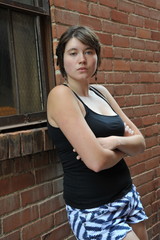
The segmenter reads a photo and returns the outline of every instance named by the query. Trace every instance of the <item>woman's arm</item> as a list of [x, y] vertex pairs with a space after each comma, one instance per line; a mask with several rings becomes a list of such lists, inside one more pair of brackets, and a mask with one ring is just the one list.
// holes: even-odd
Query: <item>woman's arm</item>
[[86, 165], [87, 167], [96, 172], [112, 167], [116, 164], [126, 155], [122, 152], [117, 150], [113, 151], [109, 149], [104, 149], [99, 143], [84, 118], [82, 107], [70, 89], [62, 85], [54, 88], [50, 93], [48, 97], [47, 108], [48, 121], [51, 125], [59, 127], [68, 140]]
[[112, 149], [118, 149], [128, 155], [133, 156], [142, 152], [145, 150], [145, 142], [144, 138], [141, 133], [138, 129], [133, 123], [124, 113], [118, 105], [114, 99], [111, 95], [106, 88], [100, 85], [96, 85], [97, 90], [99, 90], [106, 98], [107, 99], [114, 110], [121, 118], [124, 121], [125, 125], [125, 133], [123, 137], [118, 136], [114, 136], [103, 138], [98, 139], [98, 140], [103, 147], [106, 148], [108, 148], [112, 143]]

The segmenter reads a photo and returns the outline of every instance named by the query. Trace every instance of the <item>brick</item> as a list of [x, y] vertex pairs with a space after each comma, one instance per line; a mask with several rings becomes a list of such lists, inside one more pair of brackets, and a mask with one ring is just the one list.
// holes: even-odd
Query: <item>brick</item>
[[113, 56], [113, 48], [111, 47], [103, 47], [101, 51], [101, 54], [102, 58], [112, 58]]
[[97, 82], [94, 81], [94, 83], [96, 83], [103, 84], [106, 78], [106, 74], [103, 72], [98, 72], [97, 75]]
[[155, 193], [154, 192], [150, 192], [152, 193], [149, 193], [142, 198], [142, 202], [144, 206], [148, 206], [149, 205], [154, 201], [155, 197]]
[[157, 126], [156, 125], [149, 127], [145, 127], [145, 132], [144, 130], [145, 137], [150, 137], [156, 134], [158, 134], [159, 131]]
[[13, 211], [19, 208], [20, 208], [20, 198], [18, 193], [16, 193], [16, 194], [8, 196], [6, 196], [0, 199], [0, 216], [7, 214], [8, 214]]
[[5, 134], [0, 134], [0, 160], [3, 160], [8, 158], [9, 156], [8, 157], [9, 149], [8, 136]]
[[157, 120], [156, 116], [145, 116], [147, 117], [143, 117], [143, 121], [142, 119], [144, 126], [151, 126], [149, 125], [153, 126], [153, 123], [154, 125], [157, 121]]
[[130, 62], [129, 61], [119, 60], [114, 60], [113, 63], [113, 67], [115, 71], [130, 71]]
[[[160, 93], [160, 84], [156, 83], [152, 83], [152, 84], [146, 86], [147, 93]], [[158, 112], [158, 111], [157, 110], [157, 112]]]
[[135, 8], [135, 13], [138, 15], [149, 18], [150, 14], [149, 8], [144, 6], [136, 5]]
[[110, 45], [112, 45], [112, 38], [111, 34], [103, 33], [97, 33], [98, 36], [100, 40], [101, 44]]
[[145, 172], [145, 163], [141, 163], [139, 164], [138, 164], [134, 166], [133, 165], [130, 169], [132, 177], [133, 176], [135, 176], [144, 172]]
[[129, 84], [134, 83], [139, 83], [140, 79], [139, 75], [140, 77], [140, 74], [132, 72], [133, 73], [125, 73], [124, 78], [124, 82], [127, 83], [131, 83]]
[[160, 21], [158, 20], [160, 20], [160, 16], [159, 11], [160, 10], [150, 9], [150, 18], [153, 19]]
[[101, 22], [101, 20], [95, 17], [91, 17], [83, 15], [80, 15], [79, 18], [79, 24], [82, 25], [86, 25], [94, 29], [94, 30], [98, 30], [97, 31], [102, 29]]
[[146, 63], [144, 62], [134, 61], [133, 60], [130, 64], [131, 71], [140, 72], [145, 72], [146, 70]]
[[13, 158], [19, 156], [20, 156], [21, 152], [20, 143], [20, 135], [17, 133], [13, 133], [8, 135], [9, 145], [9, 158]]
[[152, 51], [148, 51], [147, 53], [146, 51], [146, 61], [154, 62], [154, 53]]
[[44, 149], [44, 133], [43, 131], [38, 129], [39, 130], [34, 130], [33, 133], [33, 153], [42, 152]]
[[21, 136], [21, 153], [24, 157], [24, 155], [32, 154], [33, 150], [33, 146], [32, 148], [33, 144], [32, 135], [32, 131], [24, 131], [26, 132], [22, 132], [20, 136]]
[[117, 46], [120, 47], [128, 48], [130, 44], [129, 39], [130, 38], [126, 37], [113, 36], [113, 45], [117, 47]]
[[62, 23], [62, 25], [65, 21], [65, 24], [69, 25], [73, 25], [74, 22], [75, 26], [77, 24], [78, 26], [79, 22], [79, 15], [78, 13], [65, 11], [61, 9], [55, 9], [55, 21], [59, 23]]
[[151, 148], [157, 145], [158, 144], [158, 140], [157, 136], [151, 136], [153, 137], [146, 138], [146, 146], [147, 148]]
[[141, 117], [145, 116], [149, 114], [149, 111], [148, 106], [141, 106], [139, 107], [135, 107], [134, 110], [134, 116]]
[[160, 43], [159, 42], [151, 41], [149, 41], [149, 40], [145, 42], [145, 44], [146, 50], [157, 51], [159, 51], [160, 47]]
[[125, 85], [121, 85], [119, 86], [115, 86], [114, 91], [115, 94], [118, 95], [124, 95], [122, 96], [126, 95], [129, 95], [131, 92], [132, 91], [131, 86]]
[[40, 215], [41, 217], [52, 213], [63, 208], [64, 206], [64, 202], [63, 195], [61, 194], [58, 195], [48, 199], [44, 202], [40, 204]]
[[125, 99], [126, 103], [126, 106], [133, 106], [140, 105], [140, 96], [129, 96], [127, 97], [126, 95]]
[[128, 14], [126, 14], [126, 13], [115, 10], [112, 10], [111, 15], [111, 19], [114, 21], [125, 24], [128, 24]]
[[126, 2], [122, 0], [118, 2], [118, 9], [125, 12], [129, 13], [133, 13], [135, 10], [135, 5], [129, 2]]
[[152, 31], [151, 33], [151, 37], [153, 40], [160, 41], [160, 32], [156, 32]]
[[14, 169], [14, 164], [12, 160], [10, 159], [8, 160], [4, 160], [0, 162], [0, 175], [3, 176], [8, 175], [13, 173]]
[[149, 95], [145, 96], [143, 96], [141, 97], [142, 101], [142, 105], [151, 105], [155, 103], [155, 96], [151, 95], [147, 96]]
[[27, 240], [36, 239], [34, 238], [40, 235], [40, 234], [44, 234], [44, 233], [49, 231], [50, 230], [54, 227], [54, 220], [52, 215], [48, 216], [44, 217], [46, 218], [39, 219], [33, 223], [26, 226], [22, 229], [22, 238], [23, 240]]
[[133, 60], [143, 60], [143, 62], [146, 58], [147, 53], [143, 50], [144, 51], [140, 50], [134, 50], [133, 48], [132, 52], [132, 56]]
[[24, 207], [30, 204], [32, 204], [44, 199], [47, 198], [53, 194], [52, 184], [50, 183], [45, 183], [47, 184], [40, 185], [28, 190], [26, 190], [21, 193], [21, 199], [23, 208]]
[[59, 178], [59, 179], [54, 180], [52, 184], [53, 184], [53, 194], [58, 194], [63, 191], [63, 178]]
[[1, 238], [0, 236], [0, 240], [14, 240], [12, 239], [17, 240], [21, 240], [20, 236], [20, 232], [18, 231], [17, 231], [16, 232], [5, 235], [4, 234]]
[[123, 97], [118, 97], [120, 96], [116, 97], [115, 98], [115, 99], [120, 107], [122, 107], [126, 106], [125, 98]]
[[[158, 112], [159, 114], [160, 104], [155, 104], [157, 105], [153, 105], [152, 108], [149, 108], [149, 114], [152, 115], [156, 114], [156, 116]], [[157, 119], [157, 121], [158, 121], [158, 120]]]
[[[49, 165], [50, 162], [49, 157], [49, 152], [42, 152], [40, 153], [39, 153], [32, 155], [32, 157], [34, 168], [41, 168], [45, 166]], [[54, 154], [52, 154], [53, 156], [53, 160], [54, 158]], [[54, 153], [53, 151], [52, 153]]]
[[148, 170], [146, 171], [151, 170], [155, 168], [158, 168], [159, 166], [159, 157], [154, 157], [156, 158], [152, 158], [152, 159], [147, 161], [145, 164], [145, 169]]
[[68, 240], [67, 236], [71, 235], [71, 231], [70, 227], [68, 223], [64, 223], [66, 224], [61, 225], [58, 227], [54, 229], [49, 233], [44, 236], [45, 237], [41, 239], [46, 240], [54, 240], [52, 239], [56, 240], [65, 239], [67, 238]]
[[54, 214], [54, 220], [55, 226], [57, 226], [64, 223], [68, 221], [66, 209], [65, 208], [59, 211]]
[[46, 151], [54, 149], [54, 146], [52, 141], [48, 134], [48, 129], [44, 129], [44, 150]]
[[130, 44], [131, 44], [131, 48], [139, 49], [143, 49], [144, 51], [145, 47], [145, 41], [140, 39], [131, 39]]
[[160, 68], [160, 64], [158, 63], [152, 63], [148, 62], [147, 64], [146, 62], [146, 71], [149, 72], [159, 72]]
[[132, 26], [125, 25], [121, 25], [120, 28], [120, 33], [125, 36], [135, 37], [136, 35], [136, 28]]
[[115, 0], [111, 0], [113, 1], [107, 0], [99, 0], [100, 4], [105, 5], [112, 8], [117, 8], [118, 4], [117, 2], [119, 1]]
[[149, 83], [149, 82], [153, 83], [154, 81], [154, 77], [155, 77], [153, 73], [141, 73], [139, 78], [140, 80], [140, 82]]
[[119, 34], [120, 33], [120, 29], [117, 23], [111, 22], [110, 22], [103, 20], [102, 23], [102, 30], [103, 32], [112, 33]]
[[63, 170], [60, 162], [59, 164], [49, 165], [41, 169], [38, 169], [35, 171], [36, 183], [40, 183], [48, 181], [62, 176], [63, 174]]
[[64, 0], [58, 1], [60, 0], [50, 0], [50, 5], [54, 4], [54, 7], [58, 7], [65, 8], [66, 6], [66, 1]]
[[66, 3], [65, 8], [73, 11], [78, 11], [79, 13], [88, 14], [89, 14], [88, 5], [88, 3], [81, 0], [77, 1], [71, 0], [70, 1], [66, 1], [65, 3], [65, 5]]
[[151, 39], [151, 31], [150, 30], [138, 28], [137, 31], [137, 36], [138, 38]]
[[158, 52], [154, 53], [154, 57], [153, 61], [160, 62], [160, 53], [156, 53]]
[[113, 69], [112, 62], [113, 61], [109, 59], [103, 58], [101, 62], [101, 67], [100, 65], [99, 70], [110, 71]]
[[17, 173], [23, 173], [32, 169], [33, 165], [32, 167], [32, 160], [30, 156], [28, 155], [26, 156], [20, 157], [15, 159], [14, 162], [14, 172]]
[[148, 182], [137, 187], [137, 189], [141, 196], [147, 195], [149, 193], [154, 191], [155, 190], [154, 181], [150, 182]]
[[110, 82], [114, 84], [115, 83], [123, 83], [124, 81], [124, 73], [122, 73], [116, 72], [118, 73], [114, 72], [110, 72], [112, 73], [107, 73], [107, 78], [108, 82]]
[[146, 18], [144, 21], [145, 21], [145, 26], [144, 24], [145, 28], [153, 30], [158, 30], [158, 21], [156, 20]]
[[1, 191], [0, 192], [0, 196], [3, 196], [17, 191], [30, 186], [34, 185], [35, 181], [34, 183], [34, 177], [32, 173], [26, 173], [16, 176], [14, 176], [6, 178], [0, 180]]
[[106, 19], [110, 19], [111, 13], [111, 9], [107, 7], [101, 5], [95, 4], [90, 4], [90, 14], [93, 16], [97, 16], [95, 17]]
[[144, 25], [144, 19], [142, 17], [135, 15], [130, 15], [129, 18], [129, 25], [135, 26], [138, 27], [143, 27]]
[[113, 53], [115, 58], [126, 59], [126, 60], [131, 58], [131, 53], [130, 49], [116, 47], [115, 49], [114, 47], [114, 53]]
[[148, 171], [150, 172], [146, 172], [140, 175], [136, 176], [133, 178], [134, 182], [135, 185], [138, 186], [139, 186], [145, 183], [152, 181], [154, 177], [154, 172], [152, 171]]
[[143, 3], [144, 1], [144, 5], [145, 5], [152, 8], [156, 8], [156, 1], [148, 0], [144, 0]]
[[3, 230], [6, 234], [6, 232], [10, 232], [14, 230], [19, 227], [29, 223], [38, 218], [38, 208], [37, 206], [33, 206], [33, 207], [25, 209], [8, 216], [3, 219]]

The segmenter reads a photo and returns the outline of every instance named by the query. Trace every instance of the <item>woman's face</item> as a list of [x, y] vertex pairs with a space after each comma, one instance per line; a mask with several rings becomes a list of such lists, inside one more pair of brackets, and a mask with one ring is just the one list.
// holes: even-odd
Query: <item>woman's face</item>
[[64, 53], [64, 66], [68, 79], [79, 80], [86, 80], [92, 77], [95, 72], [97, 68], [97, 55], [94, 49], [89, 46], [85, 45], [80, 41], [76, 38], [74, 37], [70, 39], [66, 45]]

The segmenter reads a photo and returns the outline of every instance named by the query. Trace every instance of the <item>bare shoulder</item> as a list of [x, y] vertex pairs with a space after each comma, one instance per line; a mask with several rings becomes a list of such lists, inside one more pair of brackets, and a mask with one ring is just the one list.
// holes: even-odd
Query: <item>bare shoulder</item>
[[50, 91], [50, 92], [48, 96], [48, 100], [53, 99], [59, 97], [57, 98], [62, 98], [62, 99], [66, 97], [66, 95], [71, 94], [71, 92], [69, 88], [64, 85], [59, 85], [55, 87]]
[[67, 87], [63, 85], [58, 85], [51, 90], [48, 96], [47, 105], [47, 116], [49, 121], [51, 125], [56, 126], [57, 126], [56, 122], [58, 123], [59, 120], [58, 119], [62, 117], [62, 113], [63, 111], [63, 115], [71, 112], [75, 107], [76, 109], [78, 105], [74, 95], [73, 96], [73, 92]]

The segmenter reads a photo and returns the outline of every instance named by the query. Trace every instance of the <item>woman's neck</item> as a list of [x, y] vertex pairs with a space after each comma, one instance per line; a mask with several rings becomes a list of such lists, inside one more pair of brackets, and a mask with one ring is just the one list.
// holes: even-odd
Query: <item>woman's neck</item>
[[84, 83], [76, 81], [72, 82], [74, 81], [68, 81], [67, 86], [68, 84], [68, 87], [72, 89], [77, 95], [82, 96], [88, 97], [89, 95], [89, 83], [86, 82]]

